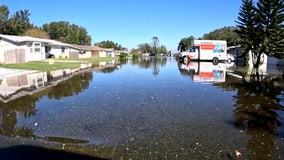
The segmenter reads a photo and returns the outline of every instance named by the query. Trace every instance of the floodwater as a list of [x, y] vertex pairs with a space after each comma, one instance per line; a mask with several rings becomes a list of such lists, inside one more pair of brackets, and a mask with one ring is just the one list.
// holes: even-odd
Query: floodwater
[[[78, 159], [138, 159], [229, 159], [284, 159], [284, 107], [284, 83], [281, 71], [269, 70], [259, 76], [250, 76], [232, 65], [222, 63], [215, 65], [209, 62], [191, 62], [187, 64], [180, 63], [174, 58], [166, 57], [164, 58], [149, 58], [137, 60], [130, 60], [99, 71], [93, 70], [83, 71], [57, 84], [33, 93], [4, 102], [0, 102], [0, 159], [11, 159], [19, 157], [29, 159], [59, 158]], [[2, 80], [2, 85], [11, 83]], [[266, 73], [271, 73], [269, 77]]]

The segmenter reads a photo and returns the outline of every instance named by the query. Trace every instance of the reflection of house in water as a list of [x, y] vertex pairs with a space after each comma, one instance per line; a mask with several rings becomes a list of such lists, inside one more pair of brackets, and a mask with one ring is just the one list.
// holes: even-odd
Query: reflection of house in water
[[[242, 67], [247, 66], [248, 68], [248, 74], [250, 74], [253, 70], [252, 71], [253, 66], [253, 62], [255, 62], [257, 58], [256, 56], [255, 58], [250, 50], [246, 55], [245, 50], [245, 49], [239, 46], [230, 46], [232, 47], [228, 47], [228, 52], [236, 56], [236, 58], [235, 62], [238, 67]], [[259, 71], [263, 74], [267, 74], [267, 71], [270, 70], [281, 70], [282, 72], [284, 64], [283, 61], [283, 60], [272, 57], [265, 54], [262, 54], [261, 59], [261, 64], [259, 68]]]
[[115, 65], [115, 61], [108, 61], [106, 62], [99, 62], [99, 67], [101, 67], [114, 66]]
[[194, 82], [211, 82], [215, 83], [220, 82], [225, 82], [227, 65], [226, 63], [220, 63], [214, 66], [212, 62], [189, 62], [186, 64], [180, 64], [180, 68], [188, 71], [191, 77]]
[[28, 90], [33, 90], [39, 88], [41, 88], [45, 86], [45, 82], [47, 82], [47, 73], [45, 72], [35, 72], [37, 73], [32, 73], [20, 75], [12, 77], [8, 77], [1, 79], [0, 88], [0, 96], [3, 97], [9, 97], [9, 96], [18, 92], [21, 90], [25, 89]]
[[45, 72], [36, 72], [18, 75], [17, 76], [3, 77], [0, 81], [0, 99], [4, 102], [6, 102], [19, 97], [26, 95], [31, 94], [44, 88], [49, 86], [53, 86], [57, 84], [62, 81], [72, 77], [71, 75], [77, 73], [81, 69], [62, 69], [60, 70], [51, 71]]

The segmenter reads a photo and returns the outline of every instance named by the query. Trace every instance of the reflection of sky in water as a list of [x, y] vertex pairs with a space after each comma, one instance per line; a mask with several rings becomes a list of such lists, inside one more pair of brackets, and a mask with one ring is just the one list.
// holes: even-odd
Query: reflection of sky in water
[[[244, 133], [235, 128], [233, 124], [233, 112], [235, 103], [232, 97], [236, 95], [236, 91], [230, 91], [214, 85], [213, 84], [193, 83], [192, 79], [188, 76], [180, 74], [178, 67], [175, 61], [167, 62], [167, 66], [159, 67], [158, 76], [153, 76], [152, 69], [142, 69], [137, 66], [128, 65], [124, 65], [119, 69], [111, 73], [103, 73], [93, 72], [93, 77], [87, 89], [76, 95], [57, 99], [50, 99], [45, 96], [36, 103], [37, 109], [36, 115], [28, 118], [18, 118], [18, 126], [26, 126], [34, 129], [34, 134], [40, 137], [48, 136], [51, 137], [62, 137], [88, 141], [92, 144], [103, 143], [103, 144], [135, 146], [137, 150], [144, 150], [147, 145], [150, 148], [159, 148], [168, 147], [166, 151], [175, 153], [176, 148], [185, 148], [191, 145], [202, 144], [207, 152], [218, 144], [223, 149], [234, 149], [244, 147], [247, 138]], [[39, 126], [33, 126], [38, 121]]]
[[[227, 113], [222, 117], [228, 120], [231, 118], [232, 101], [230, 92], [221, 92], [220, 89], [209, 84], [205, 85], [193, 84], [188, 76], [181, 76], [177, 71], [177, 64], [160, 69], [159, 76], [153, 76], [150, 69], [141, 69], [135, 66], [124, 66], [120, 69], [112, 73], [107, 74], [94, 72], [92, 80], [87, 90], [71, 97], [64, 97], [58, 100], [51, 100], [46, 97], [42, 98], [37, 104], [37, 115], [26, 119], [21, 119], [21, 121], [28, 121], [32, 126], [34, 122], [39, 122], [39, 126], [35, 128], [35, 134], [43, 136], [66, 136], [82, 138], [88, 138], [91, 142], [93, 137], [95, 139], [98, 137], [108, 135], [112, 136], [118, 132], [122, 132], [127, 129], [125, 123], [135, 122], [138, 128], [145, 128], [158, 125], [164, 125], [158, 119], [164, 119], [168, 124], [172, 120], [166, 118], [171, 118], [188, 124], [187, 120], [195, 117], [197, 121], [199, 114], [208, 114], [213, 113], [209, 118], [211, 122], [223, 120], [216, 116], [220, 110]], [[220, 91], [219, 96], [211, 96]], [[145, 122], [139, 124], [140, 120]], [[226, 101], [222, 100], [226, 97]]]

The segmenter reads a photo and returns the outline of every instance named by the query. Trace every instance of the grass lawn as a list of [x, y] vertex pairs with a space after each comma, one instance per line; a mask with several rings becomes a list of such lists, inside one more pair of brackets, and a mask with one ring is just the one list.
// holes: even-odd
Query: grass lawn
[[103, 58], [93, 58], [75, 59], [55, 59], [55, 60], [54, 64], [49, 64], [49, 62], [47, 61], [33, 61], [25, 63], [13, 64], [0, 64], [0, 67], [3, 68], [19, 69], [30, 70], [36, 70], [49, 71], [61, 69], [70, 68], [79, 68], [81, 63], [96, 63], [108, 61], [113, 60], [116, 58], [109, 57], [105, 57]]

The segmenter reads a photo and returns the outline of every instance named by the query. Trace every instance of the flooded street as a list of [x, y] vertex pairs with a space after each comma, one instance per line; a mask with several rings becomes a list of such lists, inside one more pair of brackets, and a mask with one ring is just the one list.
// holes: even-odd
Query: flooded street
[[[15, 147], [37, 147], [41, 149], [48, 149], [64, 153], [108, 159], [225, 159], [284, 159], [284, 153], [284, 88], [282, 76], [273, 70], [273, 77], [264, 78], [260, 81], [249, 81], [237, 73], [238, 69], [227, 64], [214, 65], [208, 62], [193, 62], [186, 64], [181, 64], [174, 58], [153, 58], [122, 62], [118, 65], [98, 71], [87, 70], [73, 76], [60, 83], [34, 93], [23, 96], [10, 101], [0, 102], [0, 159], [11, 156], [9, 150], [20, 150]], [[0, 84], [14, 85], [2, 80]], [[48, 80], [47, 73], [40, 81]]]

